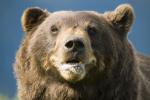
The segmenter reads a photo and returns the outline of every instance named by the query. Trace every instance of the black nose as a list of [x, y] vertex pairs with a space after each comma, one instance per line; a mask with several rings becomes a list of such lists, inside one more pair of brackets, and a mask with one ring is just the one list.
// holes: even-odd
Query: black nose
[[83, 51], [85, 46], [84, 45], [83, 41], [80, 39], [74, 39], [67, 41], [65, 44], [65, 49], [68, 51]]

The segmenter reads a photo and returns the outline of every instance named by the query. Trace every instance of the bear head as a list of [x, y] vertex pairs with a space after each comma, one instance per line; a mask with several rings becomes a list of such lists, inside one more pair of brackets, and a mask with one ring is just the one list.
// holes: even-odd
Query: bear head
[[[40, 76], [58, 81], [75, 83], [88, 81], [88, 83], [92, 82], [109, 77], [113, 77], [114, 74], [119, 73], [123, 67], [127, 66], [132, 64], [133, 53], [131, 47], [130, 43], [129, 43], [127, 38], [127, 34], [133, 22], [134, 16], [133, 11], [131, 6], [127, 4], [124, 4], [119, 6], [113, 11], [102, 13], [91, 11], [67, 11], [49, 12], [40, 8], [36, 7], [32, 8], [29, 8], [25, 10], [22, 16], [22, 26], [25, 33], [26, 33], [20, 50], [18, 53], [18, 67], [20, 63], [21, 69], [28, 70], [26, 73], [31, 79], [31, 76], [35, 77]], [[117, 72], [114, 72], [115, 69]]]

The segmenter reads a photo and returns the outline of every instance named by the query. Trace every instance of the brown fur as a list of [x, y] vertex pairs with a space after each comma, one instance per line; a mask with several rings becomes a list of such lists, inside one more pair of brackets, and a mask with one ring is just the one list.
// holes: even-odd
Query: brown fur
[[[130, 29], [133, 22], [134, 16], [132, 7], [127, 4], [118, 6], [115, 11], [107, 12], [103, 14], [91, 11], [79, 11], [75, 12], [69, 11], [62, 11], [58, 12], [50, 13], [39, 8], [28, 8], [24, 13], [22, 17], [22, 23], [23, 29], [26, 33], [22, 43], [18, 51], [16, 56], [16, 60], [14, 68], [17, 80], [18, 86], [18, 92], [19, 100], [150, 100], [150, 58], [139, 54], [135, 51], [130, 43], [127, 38], [127, 33]], [[81, 63], [85, 64], [84, 69], [78, 69], [82, 72], [79, 74], [77, 69], [73, 74], [66, 74], [66, 72], [60, 72], [63, 70], [58, 70], [61, 66], [62, 63], [65, 63], [69, 60], [74, 58], [81, 61]], [[76, 49], [81, 49], [80, 52], [74, 51], [67, 51], [71, 48], [65, 48], [66, 44], [70, 39], [74, 40], [75, 39], [80, 40], [76, 46]], [[85, 70], [86, 74], [82, 74]]]

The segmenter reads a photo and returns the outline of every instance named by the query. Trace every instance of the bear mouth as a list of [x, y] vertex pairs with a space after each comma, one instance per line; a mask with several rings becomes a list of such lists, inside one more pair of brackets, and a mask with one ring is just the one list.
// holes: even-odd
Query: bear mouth
[[[66, 63], [65, 63], [61, 65], [65, 67], [62, 67], [66, 70], [73, 72], [77, 74], [80, 74], [81, 72], [81, 70], [83, 70], [85, 66], [85, 64], [81, 61], [77, 59], [70, 59], [72, 60], [67, 60]], [[71, 69], [71, 70], [70, 71], [70, 69]]]
[[74, 59], [66, 61], [66, 64], [76, 64], [81, 63], [81, 61]]
[[79, 60], [75, 59], [70, 59], [72, 60], [68, 60], [64, 63], [59, 66], [59, 71], [62, 77], [66, 80], [71, 82], [75, 82], [80, 80], [84, 78], [82, 77], [84, 77], [86, 73], [85, 68], [85, 64], [83, 63]]

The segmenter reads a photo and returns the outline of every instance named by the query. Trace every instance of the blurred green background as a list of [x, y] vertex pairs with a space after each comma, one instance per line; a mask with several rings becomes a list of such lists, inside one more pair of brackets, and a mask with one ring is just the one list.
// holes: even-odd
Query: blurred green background
[[132, 42], [135, 48], [142, 53], [150, 55], [150, 5], [150, 1], [146, 0], [1, 0], [0, 3], [0, 95], [0, 100], [12, 100], [16, 99], [16, 94], [17, 90], [16, 89], [17, 87], [12, 68], [13, 63], [15, 60], [15, 54], [20, 44], [22, 38], [24, 34], [22, 30], [20, 20], [22, 13], [26, 8], [36, 6], [40, 7], [44, 9], [48, 9], [51, 13], [52, 12], [59, 10], [95, 10], [101, 12], [102, 12], [115, 9], [116, 6], [123, 3], [127, 3], [131, 4], [134, 8], [136, 16], [136, 19], [130, 32], [129, 37], [129, 38]]

